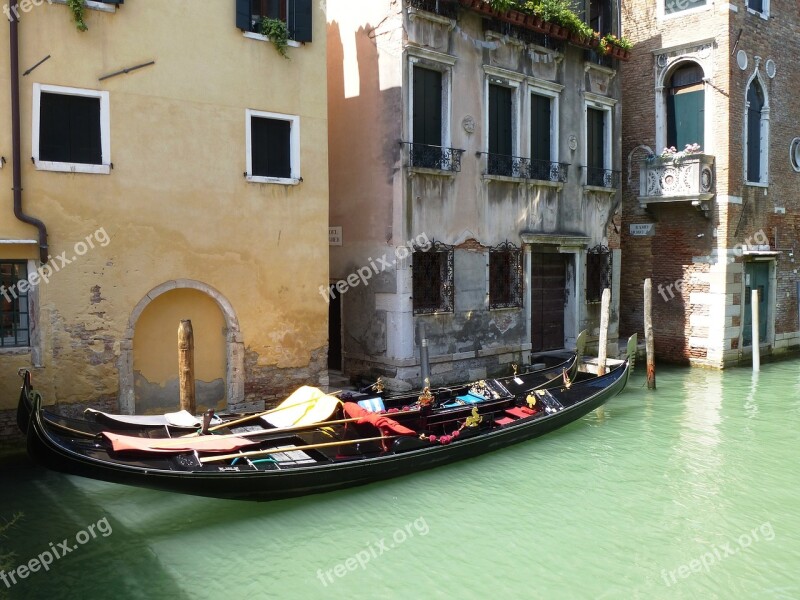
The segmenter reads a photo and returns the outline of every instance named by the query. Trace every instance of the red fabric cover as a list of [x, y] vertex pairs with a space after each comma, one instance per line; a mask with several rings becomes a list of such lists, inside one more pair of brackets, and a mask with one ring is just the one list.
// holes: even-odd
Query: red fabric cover
[[416, 432], [400, 424], [394, 420], [384, 415], [368, 411], [357, 404], [352, 402], [345, 402], [343, 406], [345, 412], [349, 417], [358, 418], [357, 424], [370, 424], [378, 428], [382, 436], [397, 435], [416, 435]]
[[107, 432], [102, 432], [103, 436], [111, 442], [114, 451], [133, 451], [159, 453], [178, 453], [196, 450], [204, 452], [230, 452], [246, 446], [258, 443], [241, 437], [226, 437], [210, 435], [188, 438], [162, 438], [157, 439], [128, 436]]
[[515, 408], [506, 409], [505, 412], [507, 415], [518, 418], [524, 418], [531, 415], [535, 412], [529, 408], [525, 407], [513, 407]]
[[501, 426], [506, 425], [510, 423], [512, 423], [517, 419], [514, 419], [510, 417], [501, 417], [503, 418], [495, 419], [496, 424]]

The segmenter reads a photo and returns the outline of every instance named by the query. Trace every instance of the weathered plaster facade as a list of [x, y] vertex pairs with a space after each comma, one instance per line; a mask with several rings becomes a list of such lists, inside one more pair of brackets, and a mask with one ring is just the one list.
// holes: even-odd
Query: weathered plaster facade
[[[612, 304], [609, 339], [616, 343], [619, 306], [619, 192], [616, 185], [587, 186], [586, 176], [587, 107], [603, 111], [607, 136], [604, 156], [609, 174], [620, 169], [620, 84], [615, 68], [592, 63], [584, 50], [562, 42], [522, 40], [455, 3], [440, 3], [455, 9], [440, 11], [436, 2], [373, 0], [333, 0], [328, 2], [329, 109], [331, 172], [331, 227], [342, 227], [342, 246], [331, 246], [331, 282], [336, 283], [381, 258], [390, 264], [373, 271], [371, 278], [341, 293], [343, 367], [347, 375], [367, 379], [382, 375], [399, 389], [420, 384], [419, 325], [424, 324], [430, 348], [432, 378], [436, 384], [478, 378], [509, 370], [508, 362], [529, 360], [533, 328], [544, 326], [531, 309], [532, 254], [563, 254], [565, 285], [563, 332], [557, 347], [573, 347], [576, 335], [586, 327], [597, 342], [600, 305], [586, 302], [586, 260], [588, 248], [605, 245], [613, 253]], [[531, 96], [535, 93], [552, 99], [551, 161], [567, 163], [566, 182], [492, 174], [487, 171], [488, 88], [495, 83], [513, 91], [513, 155], [528, 157], [531, 145]], [[460, 171], [419, 167], [410, 157], [413, 125], [413, 72], [418, 67], [442, 73], [442, 146], [460, 150]], [[412, 291], [413, 243], [422, 236], [453, 248], [453, 309], [424, 315], [414, 313]], [[489, 250], [508, 240], [522, 251], [523, 298], [520, 307], [489, 309]]]
[[[680, 9], [665, 15], [664, 2], [631, 1], [624, 5], [623, 32], [635, 42], [632, 60], [621, 69], [625, 109], [622, 149], [629, 177], [623, 186], [623, 304], [632, 308], [622, 315], [621, 333], [642, 332], [642, 281], [652, 277], [656, 354], [660, 359], [720, 368], [751, 359], [750, 323], [750, 289], [760, 289], [763, 295], [761, 353], [777, 355], [800, 347], [798, 316], [798, 278], [794, 252], [798, 233], [800, 206], [797, 188], [800, 177], [800, 152], [795, 156], [800, 115], [800, 72], [794, 59], [800, 47], [797, 7], [787, 4], [741, 0], [728, 3], [705, 1], [670, 3]], [[703, 156], [683, 160], [663, 171], [659, 158], [647, 160], [648, 151], [659, 155], [666, 144], [669, 124], [667, 100], [675, 71], [686, 66], [702, 69], [703, 123]], [[760, 157], [755, 157], [763, 174], [758, 181], [747, 174], [748, 138], [748, 89], [755, 80], [761, 88], [765, 102], [754, 130], [760, 141]], [[698, 177], [698, 161], [707, 172]]]
[[[287, 61], [268, 42], [244, 35], [236, 26], [234, 0], [208, 2], [136, 0], [109, 11], [86, 9], [87, 32], [77, 32], [66, 5], [41, 3], [20, 15], [20, 70], [25, 71], [47, 55], [51, 57], [21, 79], [23, 207], [26, 212], [43, 220], [49, 230], [49, 254], [76, 258], [31, 290], [31, 342], [28, 347], [0, 349], [0, 409], [15, 408], [19, 367], [34, 368], [34, 379], [48, 403], [84, 405], [100, 400], [115, 410], [131, 411], [150, 406], [142, 392], [176, 408], [177, 346], [177, 318], [193, 318], [198, 346], [198, 386], [208, 391], [207, 402], [216, 406], [262, 405], [300, 384], [315, 380], [325, 361], [327, 349], [327, 307], [316, 291], [328, 280], [328, 181], [325, 16], [318, 4], [313, 7], [314, 42], [289, 47]], [[110, 164], [106, 173], [51, 172], [32, 165], [34, 92], [39, 84], [107, 92], [109, 112]], [[290, 185], [246, 180], [246, 109], [299, 117], [299, 180]], [[39, 268], [35, 229], [18, 221], [13, 215], [8, 55], [4, 51], [0, 66], [0, 154], [8, 161], [0, 170], [0, 260], [28, 260], [29, 273]], [[78, 245], [102, 229], [109, 240], [82, 253]], [[100, 81], [104, 75], [152, 61], [156, 64]], [[9, 47], [9, 27], [0, 26], [0, 47]]]

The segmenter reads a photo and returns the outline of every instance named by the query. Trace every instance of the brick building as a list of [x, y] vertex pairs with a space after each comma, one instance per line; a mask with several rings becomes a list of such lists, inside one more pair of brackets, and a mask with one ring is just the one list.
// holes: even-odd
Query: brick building
[[[760, 338], [762, 353], [778, 354], [800, 345], [798, 318], [798, 276], [794, 253], [800, 217], [800, 95], [800, 70], [793, 58], [800, 48], [799, 14], [795, 3], [765, 0], [735, 0], [729, 4], [707, 0], [631, 0], [622, 7], [623, 32], [635, 43], [632, 60], [622, 66], [624, 112], [622, 142], [624, 164], [621, 303], [629, 309], [621, 312], [620, 333], [642, 332], [643, 279], [652, 277], [656, 351], [659, 358], [721, 368], [747, 358], [752, 354], [751, 289], [759, 290]], [[680, 152], [695, 143], [701, 151]], [[679, 152], [663, 154], [671, 146]]]

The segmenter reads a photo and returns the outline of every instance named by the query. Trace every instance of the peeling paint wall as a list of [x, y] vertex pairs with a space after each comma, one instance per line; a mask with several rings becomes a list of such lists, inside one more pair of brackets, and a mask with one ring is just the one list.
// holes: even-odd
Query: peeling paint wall
[[[155, 384], [165, 400], [174, 394], [167, 363], [177, 352], [177, 309], [147, 324], [160, 299], [147, 308], [136, 334], [163, 326], [164, 339], [153, 354], [136, 348], [141, 339], [125, 339], [134, 308], [156, 287], [179, 280], [202, 282], [228, 301], [240, 330], [222, 333], [219, 315], [208, 305], [193, 322], [195, 333], [212, 332], [214, 357], [204, 369], [202, 390], [213, 401], [244, 402], [247, 385], [277, 398], [295, 386], [298, 371], [314, 382], [327, 348], [327, 306], [317, 291], [328, 281], [328, 176], [325, 15], [320, 5], [313, 8], [314, 41], [288, 50], [290, 60], [283, 59], [268, 42], [247, 38], [235, 26], [234, 1], [135, 0], [112, 13], [86, 9], [87, 32], [77, 32], [65, 5], [43, 3], [24, 14], [20, 22], [22, 71], [51, 56], [21, 82], [24, 209], [48, 224], [51, 255], [73, 256], [75, 244], [103, 228], [111, 241], [78, 257], [37, 288], [41, 363], [34, 376], [48, 403], [84, 403], [120, 395], [120, 361], [131, 360], [140, 373], [138, 391]], [[33, 86], [35, 82], [109, 92], [112, 171], [107, 175], [38, 171], [31, 163]], [[300, 116], [300, 183], [296, 185], [253, 184], [245, 180], [246, 108]], [[14, 408], [19, 384], [15, 369], [34, 366], [36, 350], [0, 351], [0, 409]], [[0, 169], [0, 239], [34, 239], [36, 230], [13, 218], [10, 163]], [[0, 153], [11, 161], [7, 53], [0, 61]], [[219, 347], [220, 338], [241, 362], [220, 394], [220, 363], [226, 350]], [[36, 246], [0, 244], [0, 259], [37, 258]], [[99, 82], [98, 77], [151, 60], [153, 65]], [[0, 47], [8, 48], [8, 27], [0, 27]], [[182, 306], [181, 292], [160, 302]], [[133, 390], [134, 372], [123, 384]]]

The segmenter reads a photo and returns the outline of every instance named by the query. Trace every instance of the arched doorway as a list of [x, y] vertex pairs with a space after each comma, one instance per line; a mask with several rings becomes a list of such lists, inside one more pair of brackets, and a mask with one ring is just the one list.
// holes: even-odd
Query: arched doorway
[[179, 399], [177, 383], [177, 329], [181, 319], [191, 319], [195, 338], [195, 365], [197, 384], [197, 408], [225, 408], [242, 402], [244, 394], [244, 349], [237, 318], [229, 301], [211, 286], [194, 280], [175, 280], [163, 284], [150, 291], [133, 309], [121, 346], [119, 367], [120, 381], [120, 412], [128, 414], [177, 410]]

